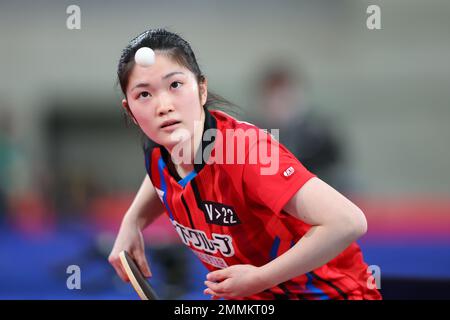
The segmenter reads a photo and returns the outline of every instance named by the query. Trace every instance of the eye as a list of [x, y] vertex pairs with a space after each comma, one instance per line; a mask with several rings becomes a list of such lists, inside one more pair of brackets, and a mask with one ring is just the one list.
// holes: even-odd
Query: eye
[[144, 91], [140, 93], [138, 97], [139, 98], [146, 98], [151, 96], [149, 92], [145, 91]]
[[175, 81], [171, 83], [171, 88], [177, 89], [178, 88], [182, 85], [182, 83], [178, 81]]

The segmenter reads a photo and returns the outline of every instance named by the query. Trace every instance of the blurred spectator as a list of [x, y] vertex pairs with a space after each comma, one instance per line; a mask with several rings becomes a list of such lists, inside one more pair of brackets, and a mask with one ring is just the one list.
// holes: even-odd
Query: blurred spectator
[[35, 175], [27, 170], [27, 160], [21, 147], [17, 142], [14, 130], [14, 119], [11, 113], [6, 109], [0, 109], [0, 224], [4, 222], [22, 232], [32, 234], [38, 234], [51, 227], [52, 216], [51, 211], [44, 198], [44, 191], [41, 184], [36, 179]]
[[11, 118], [9, 113], [5, 110], [1, 110], [0, 115], [0, 223], [3, 222], [5, 216], [9, 211], [9, 195], [12, 182], [12, 175], [15, 152], [11, 139]]
[[302, 163], [308, 169], [319, 176], [323, 180], [344, 192], [347, 184], [340, 178], [338, 165], [343, 161], [342, 145], [331, 121], [316, 111], [311, 104], [307, 102], [305, 93], [306, 85], [303, 75], [296, 73], [288, 65], [272, 65], [263, 72], [257, 83], [257, 91], [260, 113], [251, 121], [263, 129], [279, 129], [279, 139]]

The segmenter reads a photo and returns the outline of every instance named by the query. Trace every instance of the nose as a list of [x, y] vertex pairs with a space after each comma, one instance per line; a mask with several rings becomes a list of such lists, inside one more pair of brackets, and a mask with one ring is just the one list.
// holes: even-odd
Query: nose
[[171, 99], [165, 94], [161, 94], [159, 97], [158, 105], [156, 110], [158, 115], [161, 116], [173, 111], [174, 111], [174, 108]]

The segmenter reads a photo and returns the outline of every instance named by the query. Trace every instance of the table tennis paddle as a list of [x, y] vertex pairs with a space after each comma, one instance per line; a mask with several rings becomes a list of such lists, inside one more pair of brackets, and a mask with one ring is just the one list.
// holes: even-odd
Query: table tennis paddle
[[141, 300], [160, 300], [150, 284], [140, 271], [137, 265], [131, 256], [124, 250], [119, 253], [120, 260], [125, 271], [133, 287], [138, 294]]

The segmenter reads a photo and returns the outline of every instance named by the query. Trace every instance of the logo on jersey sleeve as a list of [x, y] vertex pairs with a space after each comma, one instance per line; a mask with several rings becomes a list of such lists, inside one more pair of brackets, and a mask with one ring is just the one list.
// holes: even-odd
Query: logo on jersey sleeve
[[283, 172], [283, 176], [287, 178], [291, 176], [295, 173], [295, 169], [291, 166], [289, 167]]
[[241, 223], [236, 213], [233, 208], [234, 207], [229, 206], [219, 203], [208, 201], [203, 201], [201, 207], [201, 208], [205, 215], [206, 222], [210, 224], [214, 224], [224, 226], [231, 226], [236, 225]]

